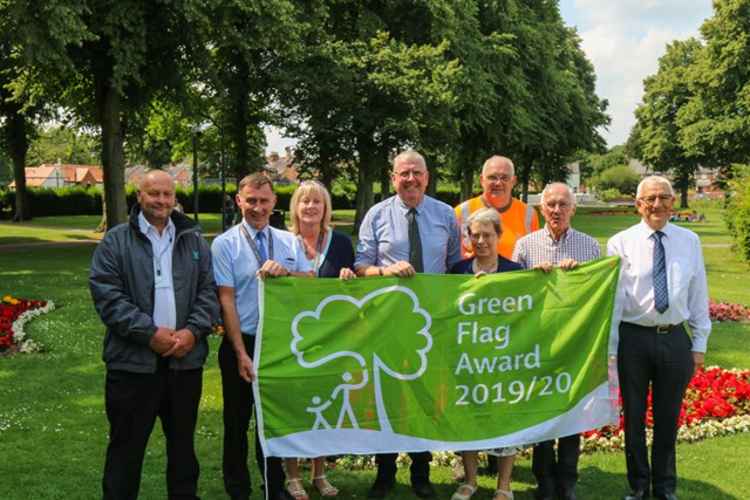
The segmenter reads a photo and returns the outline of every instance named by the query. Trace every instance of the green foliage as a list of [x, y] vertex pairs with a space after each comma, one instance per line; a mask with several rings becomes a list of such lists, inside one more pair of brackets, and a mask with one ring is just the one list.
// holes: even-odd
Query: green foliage
[[750, 49], [750, 0], [717, 0], [713, 2], [714, 8], [713, 16], [705, 21], [701, 28], [701, 33], [705, 43], [689, 72], [689, 81], [692, 94], [677, 120], [680, 127], [680, 144], [690, 156], [710, 164], [724, 166], [734, 163], [746, 163], [750, 155]]
[[35, 139], [31, 142], [26, 161], [27, 165], [39, 165], [45, 163], [63, 163], [89, 165], [99, 165], [101, 160], [100, 156], [101, 146], [98, 138], [88, 131], [69, 126], [54, 126], [49, 128], [41, 130]]
[[735, 176], [733, 180], [729, 182], [729, 189], [731, 194], [727, 201], [723, 216], [726, 224], [733, 239], [735, 248], [743, 260], [750, 263], [750, 166], [746, 165], [736, 165], [734, 168]]
[[627, 197], [627, 196], [622, 194], [618, 189], [613, 187], [614, 188], [608, 188], [601, 191], [597, 193], [597, 197], [602, 201], [607, 202], [617, 201]]
[[587, 179], [599, 175], [606, 170], [616, 166], [627, 165], [629, 161], [629, 156], [625, 153], [625, 146], [619, 145], [614, 147], [603, 153], [593, 153], [584, 156], [581, 162], [581, 172], [582, 178]]
[[607, 169], [602, 172], [594, 179], [594, 183], [597, 189], [602, 191], [614, 189], [621, 193], [632, 196], [635, 195], [640, 178], [628, 165], [619, 165]]

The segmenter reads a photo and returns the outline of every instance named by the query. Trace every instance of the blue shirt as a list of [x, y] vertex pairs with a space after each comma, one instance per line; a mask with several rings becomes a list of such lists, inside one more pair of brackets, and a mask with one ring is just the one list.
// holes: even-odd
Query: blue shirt
[[[395, 195], [373, 206], [364, 217], [360, 229], [356, 252], [355, 267], [380, 266], [391, 265], [399, 261], [409, 261], [409, 243], [407, 214], [409, 207], [403, 203], [399, 196]], [[453, 209], [448, 205], [427, 195], [416, 208], [419, 231], [422, 248], [424, 273], [444, 274], [453, 264], [461, 260], [458, 226]]]
[[[239, 317], [241, 331], [248, 335], [254, 335], [258, 325], [258, 280], [256, 273], [260, 266], [254, 253], [239, 227], [243, 224], [254, 241], [258, 231], [243, 220], [240, 224], [234, 226], [216, 238], [211, 245], [214, 274], [217, 286], [231, 287], [235, 289], [235, 304]], [[291, 272], [308, 272], [312, 270], [301, 243], [292, 233], [267, 226], [260, 230], [266, 235], [265, 244], [267, 255], [271, 258], [269, 238], [273, 238], [273, 259]]]

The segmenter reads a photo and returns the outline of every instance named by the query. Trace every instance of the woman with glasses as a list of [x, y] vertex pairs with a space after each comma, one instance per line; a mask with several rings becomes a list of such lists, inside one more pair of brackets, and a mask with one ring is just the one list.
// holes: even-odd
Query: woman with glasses
[[[502, 230], [499, 216], [494, 209], [484, 208], [475, 212], [469, 217], [467, 222], [469, 239], [472, 249], [473, 257], [458, 262], [451, 269], [451, 274], [472, 274], [478, 278], [484, 275], [489, 274], [523, 269], [521, 265], [498, 255], [496, 251], [497, 242], [502, 234]], [[493, 500], [513, 500], [513, 495], [510, 486], [513, 463], [516, 455], [520, 448], [512, 447], [496, 449], [489, 452], [499, 457], [498, 466], [497, 488]], [[466, 451], [461, 453], [465, 472], [464, 481], [453, 495], [451, 500], [469, 500], [477, 489], [477, 465], [478, 451]]]

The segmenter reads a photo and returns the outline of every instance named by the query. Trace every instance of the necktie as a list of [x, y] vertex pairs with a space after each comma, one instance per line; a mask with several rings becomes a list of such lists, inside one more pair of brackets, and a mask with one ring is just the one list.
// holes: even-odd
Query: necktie
[[669, 306], [668, 292], [667, 275], [664, 247], [662, 243], [662, 239], [665, 235], [660, 231], [655, 231], [651, 237], [654, 241], [653, 266], [653, 281], [655, 308], [660, 313], [666, 311]]
[[261, 266], [268, 259], [267, 254], [265, 243], [265, 234], [260, 230], [256, 235], [256, 241], [258, 253], [261, 261], [260, 264]]
[[406, 215], [408, 222], [408, 232], [410, 248], [409, 253], [409, 261], [417, 273], [423, 273], [423, 267], [422, 246], [418, 227], [417, 216], [417, 212], [415, 208], [410, 208]]

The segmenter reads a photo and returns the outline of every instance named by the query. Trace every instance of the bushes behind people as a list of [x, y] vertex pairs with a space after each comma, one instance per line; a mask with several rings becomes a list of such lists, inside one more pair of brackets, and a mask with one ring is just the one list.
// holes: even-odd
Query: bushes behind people
[[[73, 186], [60, 188], [29, 188], [28, 193], [32, 217], [71, 215], [98, 215], [102, 213], [102, 192], [100, 187], [88, 187]], [[205, 185], [199, 187], [199, 211], [206, 213], [222, 213], [222, 193], [220, 185]], [[333, 191], [332, 196], [333, 209], [354, 209], [355, 192], [339, 192]], [[289, 206], [290, 198], [297, 185], [278, 185], [274, 187], [277, 197], [277, 207], [285, 211]], [[5, 214], [9, 218], [15, 209], [15, 191], [0, 191], [0, 219]], [[177, 199], [187, 213], [193, 212], [193, 188], [178, 186], [176, 191]], [[456, 189], [438, 190], [437, 197], [452, 206], [458, 203], [460, 194]], [[130, 208], [136, 201], [136, 188], [130, 184], [126, 189], [127, 204]], [[236, 184], [227, 184], [226, 191], [232, 197], [236, 192]]]
[[609, 168], [603, 171], [595, 178], [594, 183], [598, 191], [615, 190], [622, 194], [633, 196], [635, 195], [640, 178], [638, 174], [631, 168], [625, 165], [622, 165]]

